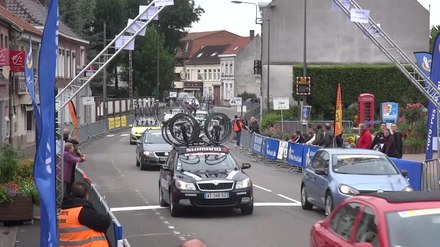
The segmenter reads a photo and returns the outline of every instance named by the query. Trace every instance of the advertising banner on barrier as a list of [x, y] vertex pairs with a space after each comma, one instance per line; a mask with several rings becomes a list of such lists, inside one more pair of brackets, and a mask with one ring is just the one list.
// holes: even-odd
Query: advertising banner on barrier
[[277, 159], [282, 160], [283, 158], [287, 158], [288, 142], [284, 141], [279, 141], [279, 146], [278, 150]]
[[316, 146], [305, 145], [303, 151], [303, 166], [304, 168], [307, 164], [308, 160], [311, 160], [315, 154], [317, 150], [318, 150], [322, 147]]
[[288, 147], [287, 160], [288, 163], [297, 166], [303, 166], [303, 151], [304, 145], [295, 143], [288, 143]]
[[404, 170], [408, 171], [408, 176], [409, 182], [412, 188], [416, 191], [421, 191], [422, 186], [421, 185], [423, 169], [422, 168], [422, 163], [417, 161], [405, 160], [394, 158], [390, 158], [397, 167], [400, 170]]
[[259, 134], [255, 134], [253, 142], [253, 146], [252, 149], [253, 153], [259, 154], [260, 155], [264, 155], [265, 152], [263, 153], [264, 140], [267, 138]]
[[279, 140], [270, 138], [267, 138], [266, 141], [266, 152], [265, 156], [267, 159], [276, 160], [277, 158], [278, 151], [279, 145]]

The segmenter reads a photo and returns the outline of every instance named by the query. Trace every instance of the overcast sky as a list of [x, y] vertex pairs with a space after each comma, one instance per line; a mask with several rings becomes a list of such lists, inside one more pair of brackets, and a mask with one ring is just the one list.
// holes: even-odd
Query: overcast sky
[[[256, 10], [254, 4], [235, 4], [230, 2], [230, 0], [195, 0], [196, 5], [200, 5], [206, 12], [202, 15], [199, 22], [194, 24], [190, 31], [193, 32], [207, 31], [222, 30], [226, 30], [241, 36], [249, 36], [249, 30], [254, 29], [256, 33], [260, 33], [260, 26], [255, 24]], [[440, 0], [418, 0], [427, 10], [431, 4], [431, 12], [430, 19], [431, 25], [440, 25]], [[271, 2], [268, 0], [245, 0], [248, 2]]]

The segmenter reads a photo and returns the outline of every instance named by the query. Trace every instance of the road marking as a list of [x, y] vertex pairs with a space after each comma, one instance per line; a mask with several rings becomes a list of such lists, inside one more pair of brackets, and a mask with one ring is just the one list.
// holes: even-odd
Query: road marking
[[113, 137], [114, 135], [115, 134], [110, 134], [105, 137]]
[[279, 203], [263, 202], [257, 202], [259, 203], [254, 203], [254, 208], [255, 206], [258, 207], [262, 206], [260, 207], [277, 206], [285, 206], [294, 207], [301, 206], [301, 203], [297, 202], [298, 203]]
[[129, 136], [129, 134], [127, 132], [126, 134], [122, 134], [119, 136], [124, 137]]
[[158, 205], [152, 205], [150, 206], [143, 206], [125, 207], [112, 208], [110, 209], [112, 212], [127, 211], [143, 210], [160, 209], [165, 208]]
[[288, 197], [281, 194], [276, 194], [279, 196], [286, 199], [296, 203], [301, 203], [298, 201]]
[[268, 192], [273, 192], [270, 190], [265, 188], [254, 184], [253, 186], [260, 189]]

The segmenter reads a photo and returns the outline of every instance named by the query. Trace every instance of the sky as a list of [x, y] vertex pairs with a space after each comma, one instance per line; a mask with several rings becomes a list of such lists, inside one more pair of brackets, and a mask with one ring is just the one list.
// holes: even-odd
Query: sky
[[[200, 6], [206, 11], [202, 15], [198, 23], [194, 23], [192, 28], [189, 29], [190, 32], [210, 31], [221, 30], [226, 30], [241, 36], [249, 36], [249, 30], [253, 29], [256, 33], [260, 33], [260, 26], [255, 24], [256, 10], [254, 4], [235, 4], [230, 2], [230, 0], [195, 0], [195, 4]], [[430, 24], [431, 26], [436, 25], [440, 25], [440, 0], [418, 0], [419, 3], [427, 9], [428, 9], [431, 4]], [[257, 3], [258, 2], [271, 2], [268, 0], [244, 0], [244, 1]]]

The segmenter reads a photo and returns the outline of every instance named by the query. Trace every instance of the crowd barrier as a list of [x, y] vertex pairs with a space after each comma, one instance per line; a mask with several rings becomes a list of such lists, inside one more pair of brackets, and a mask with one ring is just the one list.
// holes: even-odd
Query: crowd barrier
[[[280, 166], [288, 167], [292, 170], [302, 171], [303, 168], [306, 167], [307, 163], [321, 147], [317, 146], [308, 145], [288, 142], [258, 134], [252, 133], [246, 130], [241, 130], [241, 148], [251, 156], [258, 158], [252, 161], [256, 161], [259, 159], [263, 159], [264, 163], [274, 162], [278, 162]], [[440, 191], [440, 164], [439, 160], [432, 160], [423, 162], [391, 158], [391, 159], [398, 169], [408, 171], [408, 180], [413, 189], [417, 191]]]

